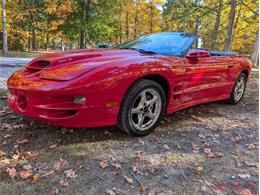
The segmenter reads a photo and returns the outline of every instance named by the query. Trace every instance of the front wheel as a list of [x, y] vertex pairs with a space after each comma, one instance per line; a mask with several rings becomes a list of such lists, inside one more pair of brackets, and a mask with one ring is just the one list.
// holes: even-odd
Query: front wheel
[[235, 85], [231, 93], [230, 98], [228, 101], [228, 103], [235, 104], [239, 103], [243, 96], [245, 91], [246, 85], [246, 75], [243, 73], [241, 73], [238, 77], [236, 81]]
[[132, 135], [139, 136], [143, 136], [149, 134], [157, 126], [159, 121], [162, 117], [165, 111], [166, 101], [165, 93], [161, 86], [157, 83], [151, 80], [141, 79], [134, 84], [128, 91], [125, 97], [122, 105], [120, 111], [118, 123], [119, 128], [125, 132]]

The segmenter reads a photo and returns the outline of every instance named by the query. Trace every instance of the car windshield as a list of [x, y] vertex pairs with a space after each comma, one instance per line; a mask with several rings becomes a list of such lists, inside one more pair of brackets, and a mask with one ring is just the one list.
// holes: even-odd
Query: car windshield
[[192, 44], [196, 37], [193, 33], [185, 33], [171, 32], [167, 32], [165, 33], [158, 33], [145, 36], [139, 38], [135, 40], [119, 45], [118, 48], [123, 49], [131, 49], [136, 50], [142, 53], [153, 53], [161, 55], [172, 56], [184, 56], [187, 51]]

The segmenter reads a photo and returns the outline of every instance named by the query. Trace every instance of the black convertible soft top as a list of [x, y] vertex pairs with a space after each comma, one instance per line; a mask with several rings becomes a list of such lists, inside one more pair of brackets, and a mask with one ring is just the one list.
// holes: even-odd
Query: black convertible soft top
[[209, 53], [213, 56], [228, 56], [239, 55], [239, 53], [230, 51], [210, 51], [209, 49], [203, 48], [194, 48], [200, 50], [205, 50], [209, 52], [211, 52]]
[[237, 52], [227, 51], [210, 51], [211, 55], [214, 56], [226, 56], [239, 55]]

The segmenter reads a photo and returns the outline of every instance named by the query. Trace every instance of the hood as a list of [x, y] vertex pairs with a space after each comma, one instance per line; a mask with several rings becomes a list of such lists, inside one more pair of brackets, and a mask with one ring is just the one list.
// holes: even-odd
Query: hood
[[46, 55], [35, 59], [30, 62], [26, 67], [28, 73], [38, 73], [40, 78], [45, 79], [58, 80], [62, 80], [64, 81], [73, 79], [94, 69], [98, 67], [103, 66], [109, 63], [129, 58], [134, 58], [143, 56], [145, 54], [141, 54], [138, 52], [133, 50], [117, 49], [88, 49], [84, 50], [78, 50], [66, 52], [62, 52]]

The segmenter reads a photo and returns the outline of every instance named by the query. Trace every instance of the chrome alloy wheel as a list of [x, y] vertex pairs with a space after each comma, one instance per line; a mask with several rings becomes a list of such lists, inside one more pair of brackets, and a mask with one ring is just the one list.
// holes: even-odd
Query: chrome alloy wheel
[[162, 106], [162, 102], [161, 98], [159, 94], [155, 89], [149, 88], [150, 89], [146, 89], [139, 94], [135, 99], [132, 107], [130, 113], [130, 119], [132, 124], [137, 130], [141, 131], [145, 131], [154, 125], [159, 117], [161, 112]]
[[234, 97], [236, 101], [238, 101], [242, 98], [245, 88], [245, 78], [241, 76], [237, 81], [234, 91]]

